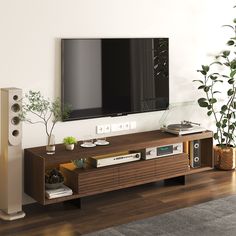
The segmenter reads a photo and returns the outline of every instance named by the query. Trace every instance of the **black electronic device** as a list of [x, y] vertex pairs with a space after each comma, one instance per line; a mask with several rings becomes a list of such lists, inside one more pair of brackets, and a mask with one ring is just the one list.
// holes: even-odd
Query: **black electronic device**
[[194, 141], [190, 141], [190, 154], [189, 152], [190, 158], [190, 166], [193, 168], [197, 168], [201, 167], [201, 151], [200, 140], [192, 140]]
[[61, 39], [61, 67], [62, 73], [61, 92], [62, 104], [66, 104], [71, 106], [72, 111], [70, 115], [66, 120], [70, 120], [108, 116], [116, 116], [142, 112], [154, 111], [167, 109], [169, 104], [169, 43], [168, 38], [108, 38], [104, 39]]

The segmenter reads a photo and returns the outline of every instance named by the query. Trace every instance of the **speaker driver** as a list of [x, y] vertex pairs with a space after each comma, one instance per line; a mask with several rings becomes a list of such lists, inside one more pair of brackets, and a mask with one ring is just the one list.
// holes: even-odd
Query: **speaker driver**
[[20, 122], [20, 118], [16, 116], [12, 118], [11, 123], [14, 125], [18, 125]]
[[16, 103], [12, 105], [11, 110], [14, 112], [19, 112], [20, 110], [20, 105], [17, 103]]

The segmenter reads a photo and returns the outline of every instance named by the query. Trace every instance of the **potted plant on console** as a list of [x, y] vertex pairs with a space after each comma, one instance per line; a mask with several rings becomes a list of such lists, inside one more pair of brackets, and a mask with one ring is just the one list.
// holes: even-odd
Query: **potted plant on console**
[[193, 80], [201, 84], [198, 88], [206, 95], [198, 100], [199, 106], [205, 108], [207, 111], [207, 115], [213, 117], [216, 127], [216, 131], [214, 134], [214, 138], [217, 142], [217, 144], [214, 148], [215, 164], [219, 169], [228, 170], [235, 169], [235, 159], [236, 153], [235, 149], [236, 127], [236, 87], [236, 56], [235, 58], [236, 50], [235, 51], [236, 44], [236, 20], [235, 18], [232, 25], [224, 25], [233, 31], [232, 37], [227, 41], [228, 49], [223, 51], [217, 55], [212, 63], [208, 65], [202, 65], [202, 69], [197, 71], [202, 74], [203, 78], [200, 80]]
[[[61, 121], [63, 118], [67, 118], [69, 114], [69, 108], [65, 105], [63, 112], [61, 108], [61, 103], [59, 98], [52, 102], [47, 99], [46, 99], [41, 95], [40, 91], [29, 91], [25, 96], [23, 99], [22, 106], [22, 110], [20, 114], [20, 119], [24, 121], [28, 122], [32, 124], [40, 123], [44, 125], [46, 134], [47, 136], [47, 143], [46, 148], [47, 154], [54, 154], [55, 152], [55, 138], [53, 134], [53, 130], [57, 122]], [[37, 119], [33, 120], [32, 120], [30, 116], [29, 118], [29, 113]]]
[[73, 150], [74, 149], [74, 145], [77, 143], [77, 139], [75, 137], [69, 136], [70, 137], [65, 137], [63, 140], [63, 142], [65, 145], [66, 150]]

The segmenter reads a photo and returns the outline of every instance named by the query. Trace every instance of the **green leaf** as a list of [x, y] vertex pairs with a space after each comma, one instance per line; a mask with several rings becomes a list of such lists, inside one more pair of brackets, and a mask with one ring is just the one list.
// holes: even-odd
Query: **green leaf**
[[199, 100], [198, 98], [198, 103], [200, 107], [207, 107], [208, 105], [208, 101], [207, 103], [205, 98], [200, 98]]
[[233, 106], [233, 109], [236, 109], [236, 102], [232, 102], [231, 105], [232, 108]]
[[219, 77], [211, 75], [209, 77], [213, 80], [215, 80]]
[[211, 62], [210, 66], [214, 64], [222, 65], [222, 63], [218, 61], [216, 61], [212, 63]]
[[229, 79], [228, 82], [230, 84], [234, 84], [234, 79]]
[[209, 117], [212, 113], [212, 111], [208, 111], [207, 114]]
[[230, 73], [230, 77], [233, 78], [236, 73], [236, 70], [234, 70]]
[[227, 45], [231, 46], [234, 45], [234, 41], [233, 40], [229, 40], [227, 43]]
[[222, 92], [219, 91], [214, 91], [213, 94], [220, 93]]
[[199, 72], [204, 75], [208, 75], [206, 74], [208, 73], [203, 70], [197, 70], [197, 72]]
[[209, 111], [212, 107], [212, 105], [208, 105], [207, 108]]
[[220, 122], [216, 122], [216, 127], [219, 128], [221, 127], [221, 123]]
[[230, 64], [230, 66], [232, 69], [236, 69], [236, 61], [234, 59]]
[[233, 22], [236, 23], [236, 18], [234, 18]]
[[218, 100], [214, 98], [210, 98], [212, 99], [209, 99], [209, 102], [212, 104], [216, 103], [217, 101]]
[[226, 124], [222, 124], [222, 125], [223, 130], [226, 126]]
[[205, 86], [204, 91], [207, 92], [210, 90], [210, 86]]
[[213, 137], [215, 138], [213, 139], [218, 139], [219, 137], [217, 133], [214, 133]]
[[203, 89], [207, 86], [204, 85], [202, 85], [197, 88], [199, 89]]
[[208, 100], [205, 98], [199, 98], [198, 101], [198, 103], [204, 102]]
[[199, 82], [203, 84], [203, 81], [201, 80], [193, 80], [193, 82]]
[[223, 55], [226, 57], [228, 57], [230, 55], [230, 51], [226, 50], [227, 51], [223, 51]]
[[226, 119], [225, 118], [222, 122], [224, 123], [222, 124], [226, 124], [228, 120]]
[[229, 89], [227, 92], [228, 96], [232, 96], [234, 94], [234, 90], [233, 89]]
[[202, 65], [203, 72], [204, 71], [207, 73], [209, 70], [209, 66], [207, 65]]
[[230, 135], [226, 132], [225, 132], [222, 134], [226, 137], [228, 137]]
[[232, 123], [230, 126], [229, 124], [229, 129], [233, 130], [234, 128], [235, 130], [235, 127]]
[[234, 31], [234, 27], [230, 25], [223, 25], [223, 27], [229, 27], [233, 29]]
[[208, 103], [206, 102], [202, 102], [204, 103], [199, 103], [199, 106], [202, 107], [207, 107], [208, 105]]
[[227, 106], [225, 105], [224, 104], [221, 108], [221, 111], [225, 112], [227, 110]]
[[222, 75], [222, 77], [227, 78], [228, 78], [230, 77], [226, 75]]

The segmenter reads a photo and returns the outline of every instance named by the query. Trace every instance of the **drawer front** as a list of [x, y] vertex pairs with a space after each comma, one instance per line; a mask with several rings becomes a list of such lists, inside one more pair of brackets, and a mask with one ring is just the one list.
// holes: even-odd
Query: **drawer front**
[[117, 189], [118, 185], [118, 169], [116, 168], [108, 168], [104, 169], [97, 169], [96, 171], [88, 173], [79, 173], [78, 178], [78, 182], [79, 194], [83, 195], [84, 196], [109, 191], [113, 189]]
[[175, 155], [167, 157], [160, 158], [156, 160], [156, 175], [157, 179], [164, 179], [174, 175], [179, 175], [183, 174], [184, 176], [188, 170], [188, 165], [189, 163], [188, 158], [186, 154], [178, 154], [180, 155]]
[[128, 165], [120, 166], [119, 171], [119, 185], [122, 186], [130, 186], [139, 184], [147, 182], [151, 182], [155, 177], [156, 168], [155, 165], [155, 160], [149, 160], [145, 161], [141, 161], [134, 163]]

